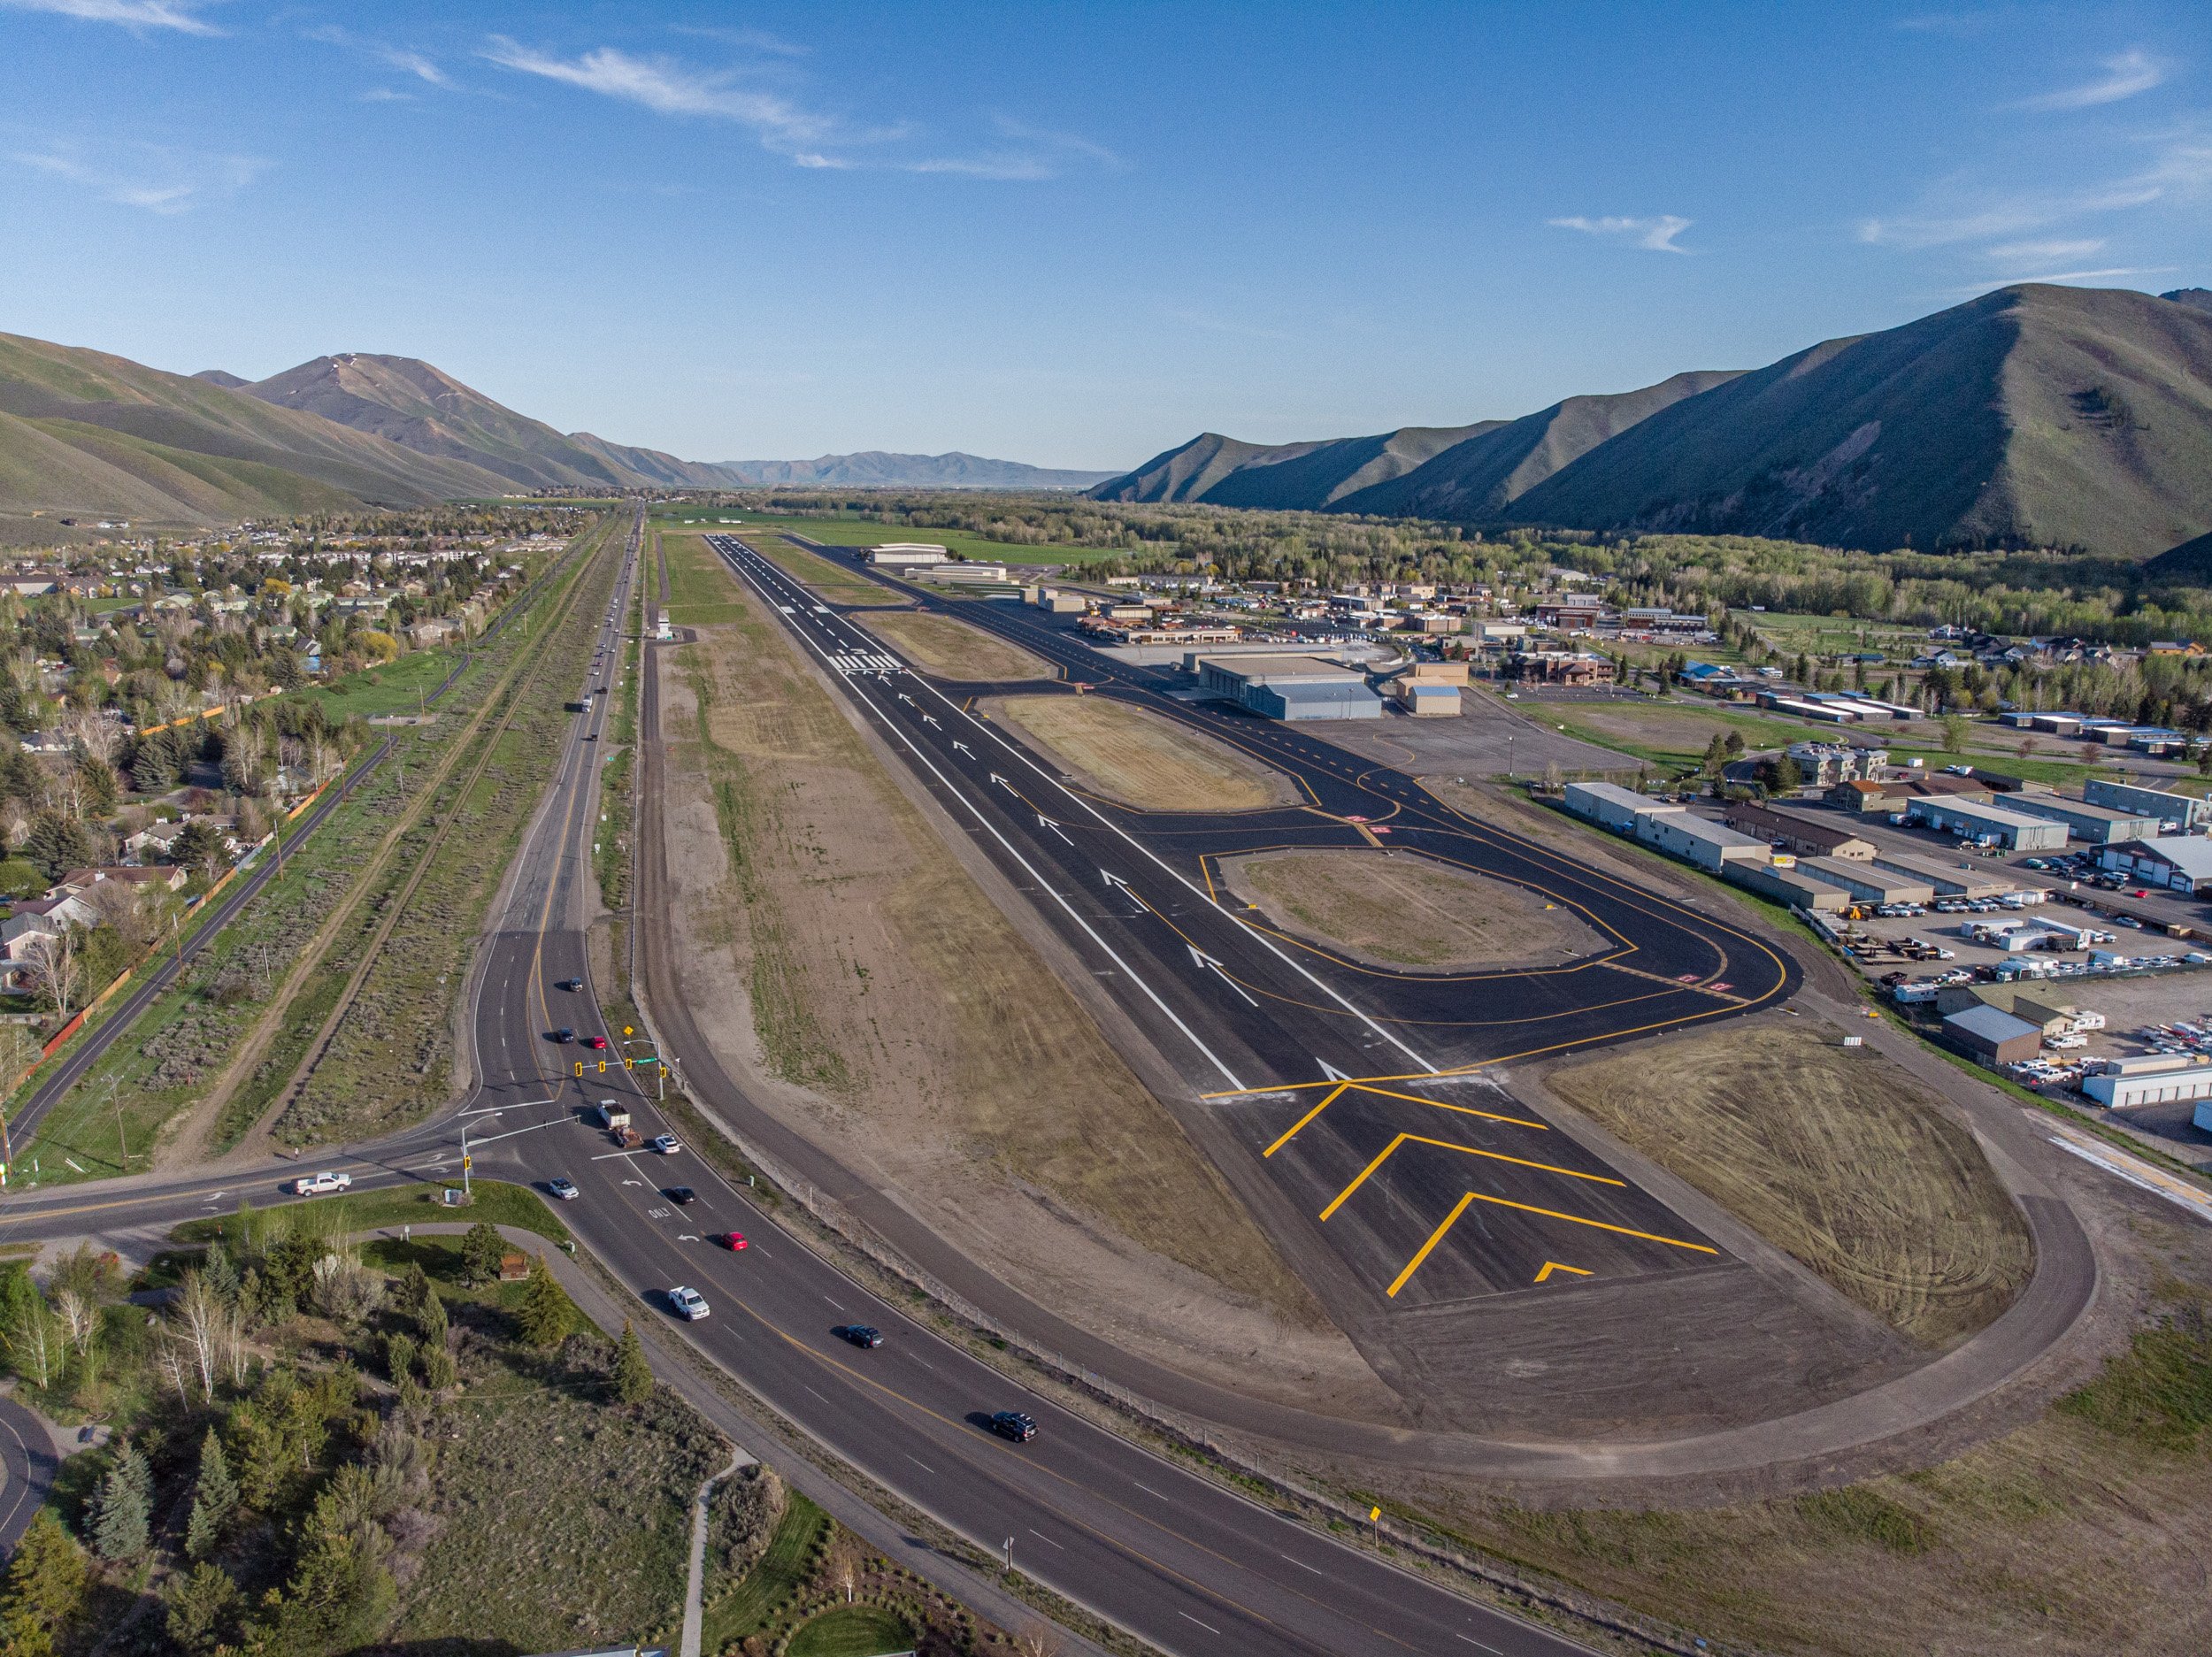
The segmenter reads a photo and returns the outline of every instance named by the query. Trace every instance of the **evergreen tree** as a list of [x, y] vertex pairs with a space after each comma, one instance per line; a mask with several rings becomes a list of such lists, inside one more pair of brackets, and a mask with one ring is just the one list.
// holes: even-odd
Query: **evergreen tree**
[[0, 1594], [0, 1649], [10, 1657], [47, 1657], [55, 1648], [56, 1641], [82, 1611], [89, 1580], [88, 1561], [50, 1507], [39, 1510], [19, 1544]]
[[189, 1575], [173, 1578], [168, 1589], [167, 1633], [178, 1650], [203, 1657], [223, 1647], [233, 1629], [242, 1601], [240, 1592], [229, 1575], [215, 1565], [201, 1561]]
[[94, 1548], [104, 1559], [116, 1561], [137, 1559], [149, 1546], [152, 1489], [150, 1469], [134, 1445], [126, 1443], [97, 1488], [92, 1508], [91, 1530]]
[[196, 1561], [210, 1557], [220, 1544], [223, 1530], [237, 1504], [240, 1492], [217, 1431], [211, 1426], [204, 1440], [194, 1497], [188, 1520], [186, 1540], [186, 1554]]
[[96, 860], [92, 840], [81, 823], [50, 809], [35, 815], [25, 836], [20, 854], [53, 880], [70, 871], [84, 868]]
[[411, 1316], [419, 1317], [424, 1311], [433, 1293], [428, 1278], [419, 1262], [411, 1262], [400, 1279], [395, 1300], [398, 1308]]
[[443, 1349], [449, 1328], [449, 1320], [442, 1300], [434, 1290], [427, 1294], [418, 1319], [424, 1347]]
[[524, 1337], [531, 1345], [542, 1348], [553, 1346], [566, 1336], [572, 1325], [570, 1301], [554, 1277], [541, 1252], [534, 1262], [523, 1294], [517, 1319]]
[[385, 1338], [384, 1351], [388, 1374], [395, 1385], [411, 1373], [416, 1354], [416, 1344], [412, 1337], [403, 1331], [388, 1332]]
[[421, 1361], [425, 1387], [434, 1392], [445, 1391], [458, 1384], [457, 1368], [451, 1353], [441, 1343], [426, 1348]]
[[622, 1404], [634, 1405], [643, 1402], [653, 1392], [654, 1380], [649, 1364], [631, 1323], [626, 1319], [618, 1346], [613, 1369], [613, 1382], [616, 1399]]
[[486, 1222], [480, 1222], [471, 1227], [463, 1239], [462, 1253], [465, 1275], [472, 1285], [488, 1283], [496, 1279], [506, 1247], [495, 1227]]

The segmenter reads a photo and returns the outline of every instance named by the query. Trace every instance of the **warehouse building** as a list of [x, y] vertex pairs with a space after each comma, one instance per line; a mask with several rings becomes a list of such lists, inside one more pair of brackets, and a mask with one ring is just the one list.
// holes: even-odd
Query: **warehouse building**
[[1994, 1007], [1984, 1005], [1969, 1009], [1944, 1016], [1941, 1027], [1946, 1042], [1962, 1054], [1993, 1069], [2034, 1056], [2039, 1052], [2043, 1037], [2039, 1026]]
[[[2083, 1094], [2110, 1109], [2122, 1109], [2146, 1105], [2212, 1099], [2212, 1061], [2194, 1055], [2160, 1055], [2109, 1062], [2101, 1074], [2085, 1078], [2081, 1085]], [[2201, 1106], [2196, 1114], [2200, 1119], [2206, 1113]]]
[[1770, 843], [1779, 840], [1793, 853], [1809, 856], [1824, 856], [1852, 860], [1870, 860], [1877, 850], [1873, 843], [1857, 836], [1846, 825], [1824, 823], [1750, 802], [1730, 805], [1724, 818], [1732, 828], [1766, 839]]
[[2176, 794], [2163, 789], [2107, 779], [2093, 779], [2085, 783], [2084, 796], [2088, 802], [2163, 824], [2169, 832], [2177, 832], [2212, 822], [2212, 801]]
[[2199, 837], [2162, 839], [2135, 840], [2104, 847], [2099, 855], [2099, 865], [2107, 871], [2120, 874], [2144, 886], [2201, 896], [2212, 888], [2212, 840]]
[[2159, 825], [2123, 811], [2055, 793], [2027, 791], [2005, 795], [2004, 809], [2064, 824], [2070, 838], [2091, 845], [2108, 845], [2128, 840], [2149, 838], [2160, 832]]
[[1197, 662], [1201, 686], [1206, 692], [1267, 717], [1287, 721], [1380, 718], [1383, 701], [1369, 687], [1364, 673], [1316, 656], [1294, 655], [1256, 655], [1233, 657], [1205, 657]]
[[1852, 906], [1853, 901], [1847, 891], [1805, 871], [1802, 867], [1747, 863], [1732, 864], [1726, 871], [1731, 880], [1774, 901], [1810, 912], [1835, 913]]
[[1685, 806], [1654, 799], [1621, 786], [1603, 781], [1578, 781], [1565, 784], [1563, 802], [1569, 812], [1620, 833], [1631, 833], [1637, 817], [1649, 812], [1687, 813]]
[[1987, 871], [1964, 867], [1947, 867], [1935, 861], [1907, 854], [1879, 851], [1873, 861], [1877, 867], [1910, 878], [1927, 882], [1937, 897], [1974, 901], [2001, 896], [2019, 888], [2002, 871]]
[[893, 568], [929, 566], [949, 561], [949, 553], [944, 546], [923, 543], [886, 543], [870, 549], [867, 561], [872, 565]]
[[1766, 867], [1771, 857], [1767, 843], [1682, 810], [1642, 813], [1634, 820], [1635, 839], [1717, 874], [1732, 863]]
[[1804, 872], [1844, 890], [1859, 902], [1878, 904], [1910, 903], [1924, 904], [1933, 901], [1932, 884], [1882, 868], [1870, 861], [1858, 861], [1838, 857], [1806, 857], [1796, 866]]
[[2038, 851], [2063, 848], [2069, 831], [2063, 822], [2024, 815], [2008, 807], [2001, 808], [1962, 796], [1915, 799], [1907, 805], [1909, 819], [1916, 824], [1971, 840], [1989, 839], [2010, 851]]

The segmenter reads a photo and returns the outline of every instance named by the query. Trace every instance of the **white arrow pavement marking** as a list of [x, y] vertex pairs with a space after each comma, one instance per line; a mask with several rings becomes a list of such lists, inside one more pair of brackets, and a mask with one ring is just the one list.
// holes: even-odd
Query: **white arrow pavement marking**
[[1218, 976], [1252, 1006], [1256, 1007], [1256, 1001], [1227, 974], [1219, 960], [1200, 950], [1194, 946], [1187, 946], [1195, 963], [1201, 969], [1211, 970]]
[[924, 723], [934, 728], [941, 728], [938, 721], [932, 716], [926, 714], [921, 716]]
[[1349, 1082], [1352, 1078], [1326, 1062], [1317, 1059], [1317, 1062], [1330, 1079], [1340, 1082]]
[[897, 693], [897, 700], [913, 706], [913, 702], [911, 697], [903, 693]]
[[1018, 794], [1018, 790], [1002, 775], [993, 772], [990, 776], [990, 782], [1005, 789], [1011, 794]]
[[973, 757], [972, 750], [969, 748], [967, 745], [956, 740], [952, 745], [956, 751], [968, 755], [970, 758]]
[[1125, 879], [1102, 869], [1100, 871], [1103, 880], [1110, 886], [1127, 892], [1131, 889]]
[[680, 1241], [691, 1241], [695, 1242], [703, 1240], [696, 1234], [679, 1234], [675, 1239]]
[[1065, 833], [1059, 824], [1041, 813], [1038, 817], [1039, 826], [1049, 829], [1056, 834], [1067, 844], [1072, 845], [1072, 841]]

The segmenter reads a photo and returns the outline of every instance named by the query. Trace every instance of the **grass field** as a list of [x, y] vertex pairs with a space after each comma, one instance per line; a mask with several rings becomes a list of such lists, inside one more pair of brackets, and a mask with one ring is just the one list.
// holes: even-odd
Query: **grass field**
[[1478, 967], [1548, 962], [1596, 949], [1604, 941], [1571, 911], [1521, 888], [1417, 856], [1352, 850], [1294, 850], [1227, 860], [1220, 866], [1233, 891], [1254, 901], [1286, 929], [1362, 958], [1417, 968]]
[[714, 625], [734, 620], [742, 609], [733, 600], [715, 555], [697, 538], [676, 535], [669, 543], [669, 594], [665, 618], [674, 625]]
[[1248, 810], [1295, 802], [1295, 788], [1284, 775], [1237, 750], [1148, 710], [1097, 696], [1033, 695], [996, 698], [984, 704], [989, 714], [1030, 739], [1054, 762], [1100, 794], [1141, 809], [1167, 811]]
[[862, 624], [933, 676], [953, 680], [996, 681], [1052, 678], [1050, 664], [1017, 646], [957, 619], [933, 613], [901, 611], [868, 616]]
[[1572, 1065], [1548, 1077], [1550, 1089], [1634, 1147], [1710, 1196], [1853, 1300], [1927, 1346], [1944, 1347], [1992, 1322], [2016, 1295], [2033, 1269], [2032, 1247], [2022, 1221], [1971, 1139], [1916, 1081], [1870, 1049], [1844, 1049], [1839, 1032], [1815, 1020], [1768, 1016]]
[[375, 717], [389, 714], [415, 713], [460, 659], [461, 651], [448, 648], [410, 652], [386, 664], [294, 693], [298, 700], [320, 703], [330, 720], [336, 721], [349, 717]]

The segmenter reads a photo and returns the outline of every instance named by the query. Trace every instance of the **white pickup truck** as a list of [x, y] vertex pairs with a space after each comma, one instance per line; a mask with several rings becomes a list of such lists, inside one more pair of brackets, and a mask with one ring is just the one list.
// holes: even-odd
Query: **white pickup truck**
[[350, 1175], [342, 1172], [325, 1171], [301, 1177], [292, 1182], [293, 1192], [298, 1195], [326, 1194], [349, 1189], [352, 1183]]

